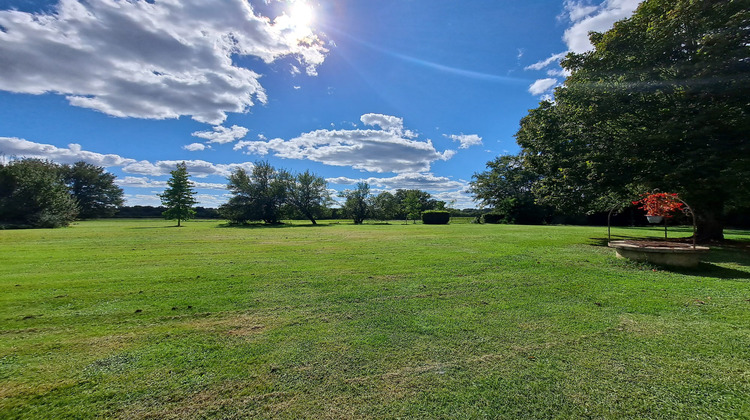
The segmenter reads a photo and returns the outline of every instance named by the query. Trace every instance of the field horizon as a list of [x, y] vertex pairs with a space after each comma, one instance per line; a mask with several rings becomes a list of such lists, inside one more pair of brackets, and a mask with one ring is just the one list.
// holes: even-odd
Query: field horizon
[[[750, 418], [750, 231], [726, 230], [727, 244], [716, 245], [696, 270], [672, 269], [618, 259], [606, 245], [607, 227], [454, 224], [444, 225], [402, 224], [297, 223], [273, 227], [254, 226], [234, 227], [217, 220], [192, 220], [175, 229], [172, 221], [145, 219], [110, 219], [80, 222], [58, 230], [0, 230], [0, 418], [404, 418], [543, 418], [556, 417], [659, 418], [663, 417]], [[662, 237], [660, 228], [617, 228], [613, 228], [614, 238]], [[689, 236], [687, 229], [675, 228], [674, 236]]]

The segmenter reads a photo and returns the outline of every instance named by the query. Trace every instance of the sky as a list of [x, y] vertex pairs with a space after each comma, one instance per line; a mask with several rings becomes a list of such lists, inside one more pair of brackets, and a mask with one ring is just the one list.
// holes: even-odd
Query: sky
[[252, 169], [254, 162], [267, 161], [277, 168], [297, 172], [310, 171], [326, 179], [332, 192], [354, 188], [357, 182], [367, 181], [374, 193], [399, 189], [421, 189], [459, 209], [479, 206], [466, 191], [473, 174], [485, 170], [485, 164], [500, 155], [519, 152], [514, 137], [521, 119], [567, 77], [558, 62], [568, 53], [589, 51], [588, 31], [607, 31], [615, 21], [631, 16], [640, 0], [129, 0], [0, 0], [0, 160], [33, 157], [68, 164], [83, 160], [102, 167], [115, 175], [129, 205], [158, 205], [170, 173], [183, 160], [196, 186], [198, 205], [214, 208], [227, 201], [226, 178], [236, 168]]

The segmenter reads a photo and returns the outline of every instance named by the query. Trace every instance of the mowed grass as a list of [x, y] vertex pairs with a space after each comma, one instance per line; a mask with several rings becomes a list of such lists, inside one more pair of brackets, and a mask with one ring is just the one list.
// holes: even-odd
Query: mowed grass
[[[163, 220], [109, 220], [78, 223], [66, 229], [0, 231], [0, 418], [468, 418], [489, 417], [512, 418], [750, 418], [750, 233], [728, 231], [734, 245], [715, 248], [697, 270], [670, 270], [618, 259], [606, 245], [606, 228], [456, 224], [444, 226], [401, 224], [356, 226], [330, 223], [276, 227], [225, 227], [221, 221], [189, 221], [180, 229]], [[659, 229], [614, 229], [616, 236], [662, 236]]]

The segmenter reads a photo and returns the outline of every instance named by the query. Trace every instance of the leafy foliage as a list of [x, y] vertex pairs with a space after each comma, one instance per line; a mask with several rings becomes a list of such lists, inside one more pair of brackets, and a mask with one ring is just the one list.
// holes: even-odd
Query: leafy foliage
[[503, 155], [487, 163], [487, 170], [473, 175], [469, 190], [482, 205], [493, 209], [490, 216], [483, 219], [488, 223], [501, 223], [538, 224], [543, 222], [553, 214], [552, 209], [546, 206], [536, 204], [532, 189], [534, 185], [541, 178], [538, 174], [524, 166], [522, 159], [516, 155]]
[[[250, 221], [262, 221], [269, 224], [275, 224], [281, 221], [283, 206], [286, 202], [291, 176], [287, 171], [278, 171], [266, 161], [256, 162], [250, 174], [242, 168], [236, 169], [228, 178], [228, 189], [234, 195], [228, 202], [219, 208], [219, 213], [233, 223], [246, 223]], [[314, 203], [307, 202], [311, 210]], [[312, 199], [312, 194], [308, 198]]]
[[7, 227], [26, 227], [49, 228], [66, 226], [75, 219], [78, 209], [65, 184], [59, 166], [51, 162], [35, 159], [12, 160], [9, 164], [0, 164], [0, 226]]
[[123, 190], [114, 183], [115, 175], [106, 172], [101, 167], [81, 161], [72, 165], [62, 167], [65, 182], [77, 204], [79, 209], [78, 217], [84, 219], [113, 216], [119, 207], [123, 205]]
[[340, 193], [340, 197], [345, 198], [345, 202], [343, 206], [344, 213], [353, 219], [354, 224], [362, 224], [364, 220], [372, 214], [372, 210], [369, 184], [365, 182], [359, 182], [355, 190], [345, 190]]
[[193, 183], [189, 180], [189, 176], [185, 162], [178, 164], [176, 169], [170, 172], [172, 177], [167, 181], [168, 186], [163, 193], [159, 195], [162, 203], [167, 209], [163, 214], [166, 219], [176, 219], [178, 222], [177, 226], [181, 226], [181, 221], [191, 219], [195, 214], [193, 207], [197, 202], [194, 198], [195, 192], [193, 189]]
[[312, 173], [309, 170], [289, 178], [286, 192], [287, 202], [315, 225], [317, 219], [325, 212], [327, 204], [331, 201], [330, 195], [328, 192], [328, 185], [325, 179]]
[[724, 0], [645, 0], [631, 18], [616, 23], [609, 32], [590, 35], [596, 50], [580, 54], [570, 54], [561, 64], [572, 73], [563, 87], [556, 89], [554, 102], [544, 102], [522, 119], [517, 139], [523, 150], [524, 165], [542, 176], [535, 184], [535, 192], [540, 201], [568, 211], [603, 209], [627, 201], [637, 191], [658, 189], [678, 192], [695, 208], [699, 221], [699, 235], [703, 239], [722, 238], [722, 218], [725, 206], [750, 203], [750, 105], [747, 100], [750, 90], [750, 14], [747, 2]]
[[445, 210], [427, 210], [422, 213], [421, 217], [424, 224], [449, 224], [451, 215], [449, 211]]

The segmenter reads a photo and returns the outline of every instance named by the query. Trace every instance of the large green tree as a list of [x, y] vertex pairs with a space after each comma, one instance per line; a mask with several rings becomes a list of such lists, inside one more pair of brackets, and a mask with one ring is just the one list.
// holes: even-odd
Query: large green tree
[[520, 156], [516, 155], [503, 155], [487, 163], [487, 170], [474, 174], [468, 190], [482, 206], [491, 208], [494, 213], [501, 214], [503, 223], [536, 224], [543, 223], [552, 213], [550, 208], [537, 204], [532, 190], [535, 183], [540, 180], [539, 174], [526, 168]]
[[250, 173], [239, 167], [228, 176], [228, 189], [233, 195], [227, 203], [221, 206], [219, 210], [221, 215], [234, 223], [245, 223], [249, 221], [262, 221], [268, 224], [277, 224], [281, 221], [283, 207], [287, 200], [288, 185], [291, 181], [291, 176], [288, 172], [276, 169], [266, 161], [255, 163]]
[[328, 185], [325, 179], [312, 173], [309, 170], [289, 178], [286, 191], [287, 202], [305, 217], [309, 219], [313, 225], [317, 224], [315, 219], [322, 215], [331, 199], [328, 190]]
[[123, 190], [114, 183], [115, 175], [106, 172], [101, 167], [81, 161], [71, 165], [62, 167], [64, 179], [79, 208], [78, 217], [83, 219], [112, 216], [123, 203]]
[[184, 162], [178, 164], [176, 169], [170, 172], [171, 177], [167, 182], [168, 186], [160, 196], [162, 204], [168, 209], [162, 213], [166, 219], [172, 220], [177, 219], [177, 227], [181, 226], [181, 221], [191, 219], [195, 214], [193, 207], [197, 202], [194, 197], [196, 192], [192, 189], [194, 184], [190, 181], [186, 163]]
[[340, 197], [344, 198], [345, 201], [342, 207], [345, 214], [353, 219], [354, 224], [362, 224], [364, 220], [372, 214], [372, 209], [370, 192], [370, 188], [368, 182], [359, 182], [355, 190], [346, 190], [339, 193]]
[[0, 226], [15, 227], [35, 227], [48, 228], [65, 226], [75, 219], [78, 209], [64, 182], [59, 165], [51, 162], [35, 159], [14, 160], [7, 164], [0, 163]]
[[612, 29], [602, 34], [593, 32], [590, 37], [595, 49], [581, 54], [569, 54], [561, 65], [571, 73], [562, 87], [556, 89], [554, 101], [544, 102], [521, 121], [521, 128], [516, 135], [526, 167], [542, 176], [535, 186], [537, 199], [568, 211], [604, 209], [632, 198], [635, 194], [653, 190], [679, 193], [695, 210], [698, 216], [699, 240], [723, 239], [723, 214], [727, 205], [748, 205], [750, 201], [750, 141], [750, 3], [746, 0], [645, 0], [632, 17], [616, 23]]

